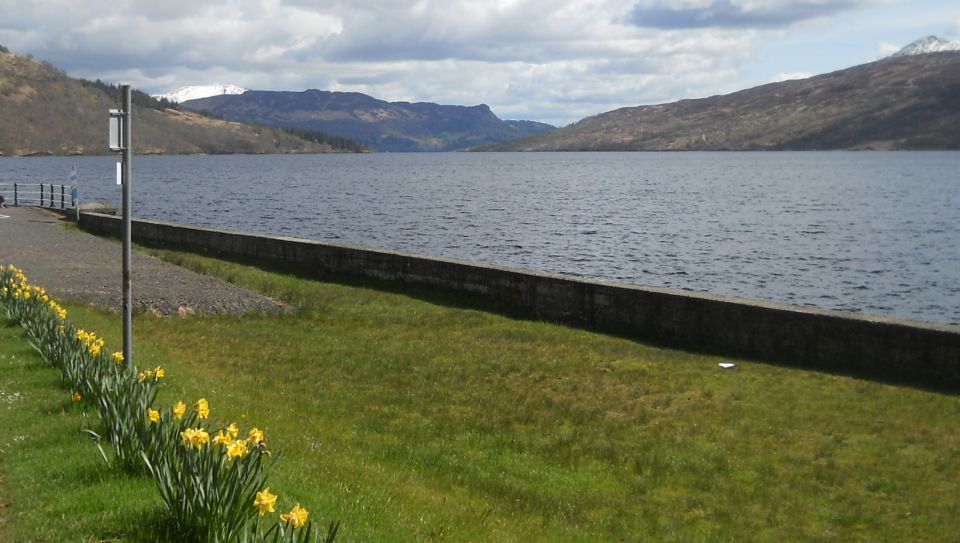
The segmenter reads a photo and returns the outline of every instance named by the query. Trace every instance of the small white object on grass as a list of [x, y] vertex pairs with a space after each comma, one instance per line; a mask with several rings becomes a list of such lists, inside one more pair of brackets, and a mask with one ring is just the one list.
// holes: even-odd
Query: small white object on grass
[[720, 368], [727, 369], [732, 369], [736, 367], [735, 363], [726, 362], [722, 362], [718, 364]]

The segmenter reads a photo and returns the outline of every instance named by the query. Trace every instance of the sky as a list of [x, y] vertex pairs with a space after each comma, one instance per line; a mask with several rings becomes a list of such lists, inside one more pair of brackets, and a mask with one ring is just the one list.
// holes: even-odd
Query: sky
[[342, 0], [164, 0], [160, 1], [0, 0], [0, 43], [15, 52], [50, 62], [75, 77], [130, 84], [149, 93], [164, 93], [182, 86], [230, 83], [257, 90], [322, 90], [362, 92], [387, 101], [418, 101], [465, 105], [488, 104], [500, 118], [536, 120], [560, 126], [616, 108], [722, 94], [769, 82], [824, 73], [880, 59], [912, 41], [931, 34], [960, 41], [960, 0]]

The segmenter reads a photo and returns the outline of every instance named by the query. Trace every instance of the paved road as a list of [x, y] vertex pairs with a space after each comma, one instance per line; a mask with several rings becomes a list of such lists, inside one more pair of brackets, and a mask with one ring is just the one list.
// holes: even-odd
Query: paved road
[[[100, 238], [72, 228], [65, 228], [56, 214], [36, 208], [26, 207], [0, 208], [0, 265], [12, 264], [23, 270], [32, 284], [42, 286], [57, 299], [83, 302], [117, 311], [122, 308], [121, 277], [122, 246], [119, 242]], [[280, 312], [285, 309], [282, 304], [260, 295], [210, 277], [199, 274], [134, 251], [132, 287], [135, 311], [147, 311], [164, 315], [214, 314], [240, 314], [248, 312]]]

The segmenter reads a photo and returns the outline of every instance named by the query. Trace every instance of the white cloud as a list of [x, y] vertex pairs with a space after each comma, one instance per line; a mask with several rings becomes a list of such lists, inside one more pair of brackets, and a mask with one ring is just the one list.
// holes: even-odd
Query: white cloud
[[0, 0], [0, 44], [51, 62], [75, 76], [131, 83], [151, 92], [164, 92], [183, 85], [229, 82], [253, 89], [276, 90], [321, 89], [359, 91], [387, 100], [428, 101], [469, 105], [487, 102], [502, 118], [525, 118], [561, 124], [618, 107], [697, 97], [739, 89], [739, 67], [754, 54], [763, 30], [746, 29], [737, 18], [800, 20], [858, 6], [862, 0], [689, 0], [669, 4], [677, 10], [714, 9], [714, 24], [730, 18], [732, 25], [712, 24], [693, 29], [646, 29], [631, 22], [640, 6], [664, 8], [661, 0], [406, 0], [238, 0], [141, 2], [129, 0], [107, 9], [94, 0], [22, 1]]
[[898, 51], [904, 46], [886, 42], [881, 42], [878, 46], [877, 54], [876, 58], [879, 59], [887, 57]]
[[811, 77], [816, 74], [808, 72], [781, 72], [774, 77], [773, 82], [779, 82], [791, 80], [796, 80], [805, 79]]

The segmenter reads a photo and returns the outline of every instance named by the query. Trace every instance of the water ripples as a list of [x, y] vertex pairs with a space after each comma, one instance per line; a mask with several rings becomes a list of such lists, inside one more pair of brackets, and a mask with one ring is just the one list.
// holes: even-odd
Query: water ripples
[[[135, 157], [135, 216], [222, 228], [333, 241], [598, 278], [947, 323], [960, 323], [960, 153], [827, 153], [716, 153], [408, 154], [296, 156]], [[30, 182], [30, 177], [58, 182], [79, 162], [84, 197], [119, 202], [119, 194], [112, 182], [112, 157], [52, 158], [0, 159], [0, 181]]]

